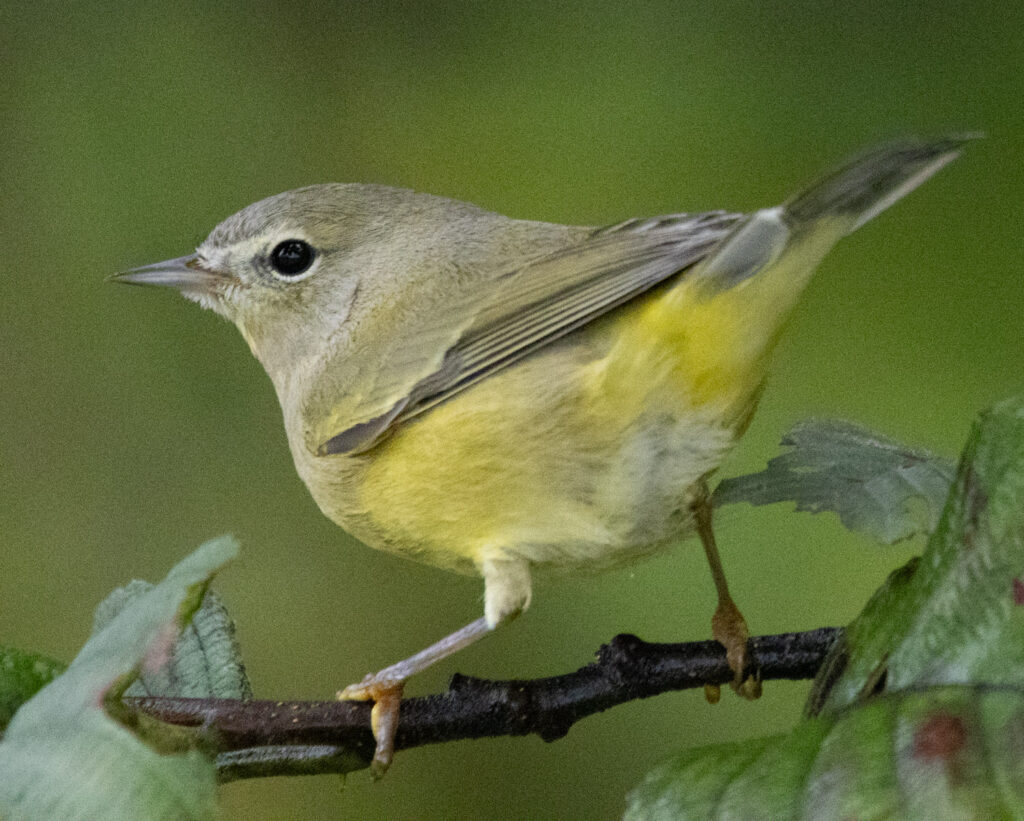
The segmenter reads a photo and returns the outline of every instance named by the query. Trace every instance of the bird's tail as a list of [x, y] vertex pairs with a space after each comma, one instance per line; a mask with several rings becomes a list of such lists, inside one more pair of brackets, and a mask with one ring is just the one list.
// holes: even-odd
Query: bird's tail
[[714, 292], [729, 289], [780, 262], [783, 257], [798, 250], [804, 258], [799, 265], [786, 266], [792, 279], [788, 286], [801, 290], [816, 264], [841, 237], [852, 232], [913, 190], [958, 156], [964, 144], [974, 135], [892, 142], [875, 148], [852, 159], [779, 206], [755, 212], [732, 231], [692, 274]]
[[947, 137], [939, 139], [891, 143], [859, 156], [779, 206], [758, 211], [743, 220], [671, 290], [651, 304], [642, 324], [648, 339], [653, 336], [674, 357], [691, 402], [713, 404], [721, 416], [739, 425], [748, 419], [767, 370], [768, 359], [788, 317], [819, 262], [836, 242], [909, 192], [957, 156], [965, 138]]
[[783, 207], [787, 222], [797, 231], [801, 225], [812, 224], [821, 218], [832, 217], [850, 221], [849, 233], [873, 218], [924, 182], [959, 155], [964, 144], [975, 136], [948, 136], [927, 140], [902, 141], [882, 145], [856, 157], [789, 200]]

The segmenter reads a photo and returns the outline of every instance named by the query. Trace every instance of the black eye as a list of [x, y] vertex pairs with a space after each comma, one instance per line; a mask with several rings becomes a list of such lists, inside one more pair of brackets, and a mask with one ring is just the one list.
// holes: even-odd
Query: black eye
[[272, 266], [276, 272], [284, 276], [297, 276], [309, 269], [315, 257], [315, 251], [307, 242], [297, 239], [288, 239], [278, 244], [272, 251], [269, 258]]

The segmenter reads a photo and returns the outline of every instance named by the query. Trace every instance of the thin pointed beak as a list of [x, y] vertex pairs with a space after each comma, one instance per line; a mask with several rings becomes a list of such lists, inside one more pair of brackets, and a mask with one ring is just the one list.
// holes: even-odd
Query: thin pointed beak
[[111, 281], [128, 284], [173, 287], [184, 293], [200, 293], [213, 295], [232, 279], [229, 275], [203, 267], [198, 256], [193, 254], [140, 267], [116, 274], [110, 277]]

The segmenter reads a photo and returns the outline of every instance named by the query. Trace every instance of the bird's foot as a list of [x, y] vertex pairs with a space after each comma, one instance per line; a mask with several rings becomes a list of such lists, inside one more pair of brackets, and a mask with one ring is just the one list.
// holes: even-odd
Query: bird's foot
[[395, 738], [398, 726], [400, 705], [405, 681], [402, 677], [398, 679], [379, 674], [369, 674], [360, 683], [347, 686], [336, 694], [337, 700], [360, 701], [373, 700], [374, 704], [371, 713], [371, 725], [376, 744], [375, 752], [370, 767], [372, 775], [378, 779], [384, 775], [393, 760]]
[[749, 631], [744, 617], [730, 598], [720, 602], [712, 618], [712, 636], [725, 647], [727, 661], [735, 676], [729, 684], [737, 694], [748, 700], [754, 700], [760, 697], [762, 690], [760, 678], [755, 674], [745, 677], [748, 660], [748, 647]]

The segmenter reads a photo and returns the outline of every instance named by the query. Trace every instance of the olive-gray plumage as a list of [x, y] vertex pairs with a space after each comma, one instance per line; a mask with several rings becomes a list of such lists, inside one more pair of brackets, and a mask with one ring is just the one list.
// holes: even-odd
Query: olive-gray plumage
[[372, 546], [484, 576], [486, 616], [413, 657], [345, 691], [347, 697], [378, 698], [378, 762], [387, 762], [402, 680], [465, 645], [527, 607], [534, 566], [596, 567], [637, 557], [672, 543], [696, 527], [703, 538], [720, 598], [714, 629], [738, 674], [742, 673], [746, 628], [728, 593], [711, 536], [705, 482], [743, 431], [757, 402], [772, 347], [784, 321], [818, 262], [835, 242], [911, 190], [959, 154], [961, 139], [894, 143], [857, 158], [784, 204], [746, 215], [718, 211], [628, 221], [600, 230], [510, 219], [461, 202], [382, 186], [330, 184], [297, 189], [256, 203], [227, 219], [189, 256], [123, 274], [122, 281], [168, 285], [234, 321], [275, 384], [297, 470], [325, 514]]

